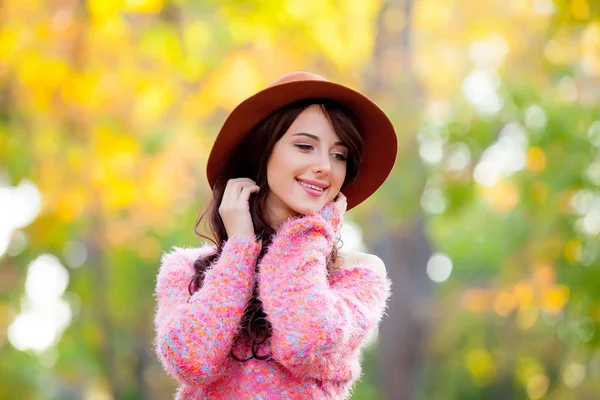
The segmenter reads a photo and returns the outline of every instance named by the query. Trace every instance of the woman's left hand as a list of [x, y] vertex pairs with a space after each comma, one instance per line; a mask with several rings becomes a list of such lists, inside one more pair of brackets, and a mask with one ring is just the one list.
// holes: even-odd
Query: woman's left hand
[[343, 216], [347, 209], [347, 199], [345, 195], [341, 192], [340, 191], [338, 195], [335, 200], [334, 198], [334, 203], [336, 207], [338, 210], [340, 218]]
[[327, 203], [317, 214], [322, 217], [330, 224], [333, 229], [335, 236], [338, 236], [341, 227], [343, 215], [346, 211], [347, 207], [347, 198], [340, 192], [337, 197], [333, 200]]

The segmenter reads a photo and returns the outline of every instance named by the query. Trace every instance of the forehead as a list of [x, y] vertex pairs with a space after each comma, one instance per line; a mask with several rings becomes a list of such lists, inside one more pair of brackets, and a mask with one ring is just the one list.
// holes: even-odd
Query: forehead
[[335, 131], [333, 126], [327, 115], [323, 111], [320, 105], [311, 105], [304, 110], [294, 121], [283, 137], [293, 135], [300, 132], [313, 134], [319, 137], [323, 140], [339, 140], [338, 136]]

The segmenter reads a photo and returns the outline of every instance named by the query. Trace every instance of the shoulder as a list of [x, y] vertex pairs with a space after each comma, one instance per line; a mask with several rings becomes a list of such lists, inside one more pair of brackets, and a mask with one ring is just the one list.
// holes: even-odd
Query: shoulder
[[351, 251], [349, 252], [340, 252], [334, 264], [334, 268], [338, 269], [343, 269], [355, 267], [360, 267], [367, 268], [382, 276], [388, 276], [384, 262], [377, 256], [373, 254], [366, 253], [355, 251]]
[[173, 246], [170, 250], [163, 252], [161, 259], [161, 272], [168, 272], [175, 269], [177, 270], [184, 269], [192, 269], [195, 261], [200, 258], [210, 255], [215, 253], [215, 246], [211, 244], [205, 244], [200, 247], [181, 247]]
[[386, 301], [391, 294], [392, 283], [387, 274], [384, 262], [377, 256], [372, 254], [359, 252], [339, 252], [336, 264], [340, 264], [339, 268], [335, 269], [334, 273], [330, 275], [330, 284], [334, 287], [341, 287], [354, 293], [357, 298], [364, 302], [369, 303], [377, 307], [384, 307]]

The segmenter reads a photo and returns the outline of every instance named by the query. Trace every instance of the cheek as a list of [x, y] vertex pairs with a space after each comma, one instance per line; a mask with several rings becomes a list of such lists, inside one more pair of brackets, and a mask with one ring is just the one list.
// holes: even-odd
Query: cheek
[[343, 184], [344, 181], [346, 176], [347, 169], [346, 165], [340, 165], [339, 167], [332, 171], [332, 184], [334, 183], [336, 188], [339, 190]]
[[271, 159], [267, 166], [267, 181], [271, 190], [278, 192], [283, 192], [278, 194], [289, 192], [294, 176], [293, 174], [294, 170], [294, 166], [289, 162], [287, 162], [285, 155], [279, 154]]
[[291, 182], [295, 176], [299, 175], [306, 169], [308, 164], [306, 160], [291, 152], [281, 152], [272, 158], [272, 162], [267, 169], [268, 174], [280, 181], [286, 180]]

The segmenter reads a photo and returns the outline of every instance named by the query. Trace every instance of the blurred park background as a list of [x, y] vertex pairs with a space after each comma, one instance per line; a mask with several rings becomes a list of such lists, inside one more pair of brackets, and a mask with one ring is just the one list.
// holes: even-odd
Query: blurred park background
[[155, 278], [162, 252], [174, 246], [200, 246], [203, 241], [194, 232], [194, 223], [210, 195], [204, 172], [210, 146], [225, 116], [237, 103], [287, 71], [308, 70], [366, 92], [390, 114], [399, 134], [399, 157], [392, 176], [375, 196], [348, 214], [344, 232], [346, 248], [363, 248], [383, 258], [394, 283], [391, 301], [377, 337], [365, 350], [362, 377], [351, 399], [557, 399], [600, 400], [600, 0], [0, 0], [0, 399], [170, 399], [177, 384], [162, 371], [152, 351]]

